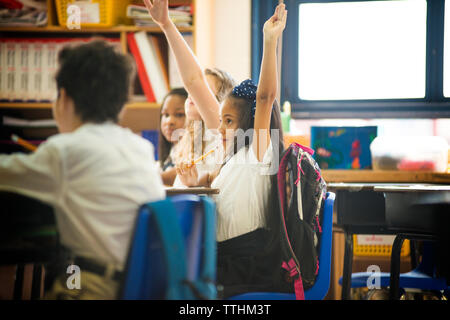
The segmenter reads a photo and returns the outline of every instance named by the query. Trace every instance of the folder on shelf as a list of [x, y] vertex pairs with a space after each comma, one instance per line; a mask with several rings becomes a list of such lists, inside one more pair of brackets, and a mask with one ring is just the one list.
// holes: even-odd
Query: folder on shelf
[[5, 42], [0, 42], [0, 101], [1, 101], [7, 100], [6, 91], [7, 93], [6, 82], [6, 46]]
[[[87, 38], [1, 38], [0, 43], [0, 100], [5, 101], [21, 101], [48, 102], [52, 100], [56, 97], [56, 83], [54, 78], [58, 65], [58, 54], [62, 47], [68, 43], [83, 43], [91, 40]], [[104, 39], [115, 45], [120, 46], [120, 39]]]
[[135, 38], [134, 33], [128, 33], [127, 36], [128, 44], [130, 51], [134, 58], [136, 63], [138, 76], [144, 93], [146, 97], [148, 102], [156, 102], [156, 100], [145, 66], [138, 47]]
[[[178, 68], [175, 56], [172, 50], [170, 49], [168, 55], [169, 53], [168, 60], [169, 82], [170, 88], [184, 87]], [[191, 33], [182, 33], [183, 37], [186, 42], [190, 47], [193, 51], [194, 50], [194, 46], [193, 37]]]
[[148, 76], [157, 102], [161, 103], [163, 99], [169, 90], [168, 84], [164, 76], [164, 69], [160, 62], [160, 60], [158, 57], [159, 53], [157, 52], [158, 48], [153, 45], [153, 40], [150, 39], [145, 31], [135, 32], [134, 36]]

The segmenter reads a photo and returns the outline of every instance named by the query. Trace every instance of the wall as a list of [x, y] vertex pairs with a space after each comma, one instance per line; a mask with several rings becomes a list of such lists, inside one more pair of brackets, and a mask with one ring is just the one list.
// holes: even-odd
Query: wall
[[251, 0], [196, 0], [195, 16], [196, 34], [196, 53], [200, 62], [203, 67], [217, 67], [229, 72], [238, 82], [250, 78], [251, 72]]

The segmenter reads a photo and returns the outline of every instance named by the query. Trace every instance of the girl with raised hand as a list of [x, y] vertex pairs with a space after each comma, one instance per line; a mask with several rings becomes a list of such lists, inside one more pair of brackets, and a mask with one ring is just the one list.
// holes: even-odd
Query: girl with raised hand
[[269, 170], [273, 162], [278, 163], [279, 157], [284, 149], [279, 107], [275, 100], [277, 89], [277, 73], [276, 54], [277, 42], [285, 27], [287, 15], [284, 4], [279, 4], [274, 14], [263, 26], [264, 38], [263, 54], [258, 87], [251, 80], [247, 80], [236, 86], [222, 104], [219, 130], [226, 152], [224, 163], [217, 173], [200, 176], [195, 165], [183, 165], [177, 168], [178, 175], [185, 184], [191, 186], [209, 186], [220, 189], [220, 193], [215, 197], [217, 208], [218, 274], [218, 282], [224, 286], [224, 297], [243, 292], [257, 290], [268, 290], [275, 288], [280, 270], [279, 260], [275, 258], [278, 226], [276, 222], [277, 209], [276, 178], [276, 170]]
[[[202, 155], [209, 152], [217, 142], [213, 136], [205, 137], [205, 131], [219, 128], [219, 114], [220, 102], [234, 86], [234, 81], [228, 73], [218, 69], [207, 69], [203, 71], [195, 56], [179, 31], [169, 17], [168, 8], [168, 0], [143, 0], [152, 19], [158, 24], [164, 33], [171, 48], [174, 54], [183, 84], [189, 95], [186, 104], [186, 114], [188, 123], [186, 127], [188, 133], [180, 143], [181, 154], [179, 163], [190, 163]], [[214, 166], [216, 155], [212, 154], [201, 163], [198, 169], [202, 174], [208, 171], [218, 169]], [[174, 186], [182, 186], [183, 184], [178, 177], [174, 181]]]

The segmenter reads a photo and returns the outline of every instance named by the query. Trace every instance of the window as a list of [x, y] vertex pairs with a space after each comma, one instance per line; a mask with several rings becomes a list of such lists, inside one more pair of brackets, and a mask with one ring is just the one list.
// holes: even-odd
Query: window
[[369, 99], [425, 98], [426, 46], [426, 0], [420, 1], [396, 1], [392, 2], [378, 1], [367, 2], [309, 3], [299, 5], [298, 93], [301, 100], [344, 100]]
[[445, 44], [444, 51], [445, 55], [444, 56], [444, 96], [446, 97], [450, 97], [450, 2], [449, 0], [445, 8], [445, 19], [444, 42], [444, 46]]
[[[450, 117], [450, 52], [450, 1], [445, 9], [445, 0], [359, 0], [285, 0], [289, 15], [286, 29], [284, 33], [281, 78], [281, 102], [291, 101], [294, 118], [439, 118]], [[252, 62], [253, 76], [260, 66]], [[259, 49], [254, 46], [259, 43], [254, 38], [253, 43], [254, 53]], [[260, 11], [258, 21], [263, 21], [264, 12]], [[260, 56], [256, 54], [252, 57], [259, 60]], [[253, 29], [256, 37], [259, 30]], [[449, 21], [444, 25], [445, 17]]]

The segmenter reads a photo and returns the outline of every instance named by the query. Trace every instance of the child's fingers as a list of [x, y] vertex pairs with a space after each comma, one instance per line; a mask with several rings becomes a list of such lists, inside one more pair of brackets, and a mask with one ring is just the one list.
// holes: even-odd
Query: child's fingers
[[150, 0], [144, 0], [144, 2], [148, 10], [150, 10], [153, 6], [153, 5]]

